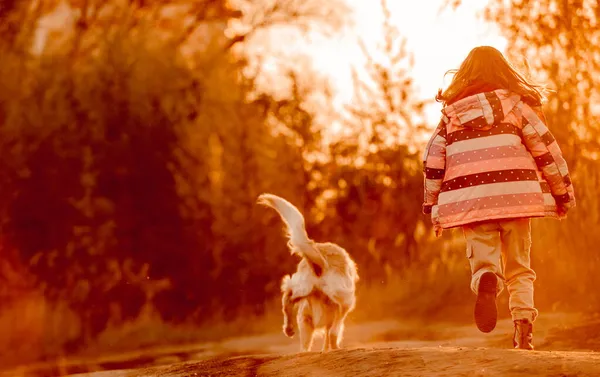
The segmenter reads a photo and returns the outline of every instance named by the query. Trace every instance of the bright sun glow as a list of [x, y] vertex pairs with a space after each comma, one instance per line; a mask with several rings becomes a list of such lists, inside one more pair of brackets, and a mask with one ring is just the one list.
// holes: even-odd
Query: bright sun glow
[[[463, 5], [457, 11], [447, 10], [440, 12], [443, 0], [410, 1], [388, 0], [393, 23], [407, 40], [407, 49], [414, 54], [415, 62], [413, 73], [418, 93], [423, 99], [433, 99], [438, 89], [444, 85], [443, 78], [445, 72], [458, 66], [472, 48], [478, 45], [491, 45], [504, 52], [507, 41], [502, 37], [494, 26], [478, 17], [486, 2], [479, 0], [463, 0]], [[308, 51], [314, 58], [316, 68], [330, 77], [336, 89], [336, 105], [341, 106], [352, 101], [351, 65], [360, 66], [362, 59], [362, 54], [356, 42], [360, 37], [369, 48], [374, 48], [382, 37], [381, 28], [382, 15], [379, 0], [348, 0], [354, 11], [353, 29], [341, 37], [334, 39], [319, 39], [312, 42]], [[427, 120], [430, 126], [436, 124], [439, 118], [440, 104], [434, 103], [426, 109]], [[339, 126], [329, 131], [336, 132], [342, 131]]]

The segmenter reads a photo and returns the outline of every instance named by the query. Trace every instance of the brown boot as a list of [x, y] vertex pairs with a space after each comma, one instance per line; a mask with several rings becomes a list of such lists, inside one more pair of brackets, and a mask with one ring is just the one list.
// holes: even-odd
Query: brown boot
[[489, 333], [496, 327], [498, 314], [496, 301], [497, 293], [497, 286], [498, 278], [493, 272], [485, 272], [480, 278], [477, 296], [474, 311], [474, 316], [475, 322], [479, 330], [485, 333]]
[[519, 320], [514, 320], [514, 328], [515, 328], [513, 340], [513, 345], [515, 349], [533, 350], [534, 348], [532, 340], [533, 340], [533, 324], [527, 319], [523, 319]]

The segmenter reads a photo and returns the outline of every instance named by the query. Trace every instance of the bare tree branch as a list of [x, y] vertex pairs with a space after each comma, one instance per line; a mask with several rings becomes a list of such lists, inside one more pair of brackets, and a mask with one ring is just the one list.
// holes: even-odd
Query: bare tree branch
[[345, 16], [349, 11], [347, 6], [342, 1], [334, 0], [325, 3], [317, 0], [241, 0], [237, 2], [244, 16], [238, 26], [239, 29], [224, 48], [227, 50], [240, 43], [247, 41], [262, 31], [279, 26], [288, 26], [305, 33], [316, 29], [327, 35], [340, 28], [345, 22]]

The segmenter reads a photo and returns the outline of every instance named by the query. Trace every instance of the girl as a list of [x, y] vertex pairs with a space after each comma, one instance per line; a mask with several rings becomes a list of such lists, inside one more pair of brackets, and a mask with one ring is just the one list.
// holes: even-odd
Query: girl
[[423, 212], [430, 215], [437, 235], [441, 235], [442, 229], [461, 227], [465, 236], [472, 275], [471, 288], [477, 296], [474, 312], [475, 323], [481, 332], [490, 332], [495, 328], [497, 320], [496, 298], [506, 284], [509, 294], [509, 304], [515, 328], [513, 346], [520, 349], [533, 349], [532, 338], [533, 323], [538, 313], [533, 303], [533, 283], [536, 276], [530, 265], [531, 228], [530, 217], [544, 217], [565, 218], [567, 211], [575, 206], [574, 192], [567, 166], [556, 141], [545, 125], [545, 118], [541, 110], [542, 96], [540, 89], [517, 72], [497, 49], [487, 46], [473, 48], [456, 72], [450, 85], [444, 92], [439, 91], [436, 99], [443, 103], [442, 118], [424, 152], [425, 191]]

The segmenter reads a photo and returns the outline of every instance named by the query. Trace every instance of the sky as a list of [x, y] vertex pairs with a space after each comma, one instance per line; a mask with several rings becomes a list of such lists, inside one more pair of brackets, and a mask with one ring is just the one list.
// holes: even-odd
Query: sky
[[[499, 33], [495, 26], [484, 21], [480, 14], [487, 2], [482, 0], [463, 0], [463, 5], [455, 11], [450, 9], [440, 12], [443, 0], [388, 0], [388, 7], [391, 12], [392, 22], [407, 40], [407, 49], [414, 54], [415, 64], [412, 72], [418, 94], [424, 99], [433, 99], [439, 88], [444, 85], [443, 76], [447, 70], [457, 68], [472, 48], [478, 45], [491, 45], [504, 52], [507, 42]], [[356, 42], [359, 36], [369, 48], [373, 47], [382, 39], [381, 26], [383, 17], [379, 0], [347, 0], [353, 11], [353, 26], [348, 32], [334, 38], [315, 40], [307, 50], [314, 59], [315, 68], [329, 77], [336, 89], [336, 100], [338, 104], [349, 103], [352, 99], [351, 65], [360, 65], [362, 54]], [[433, 125], [438, 123], [441, 106], [435, 102], [426, 109], [427, 122]]]
[[[433, 99], [438, 89], [444, 85], [444, 73], [450, 69], [457, 68], [472, 48], [478, 45], [487, 44], [504, 51], [506, 46], [506, 40], [500, 36], [495, 26], [484, 21], [480, 15], [487, 2], [483, 0], [462, 0], [462, 5], [456, 10], [448, 9], [440, 11], [444, 0], [387, 0], [393, 23], [407, 41], [407, 49], [413, 54], [415, 63], [411, 73], [415, 82], [417, 94], [423, 99]], [[280, 85], [276, 66], [287, 65], [286, 59], [294, 63], [299, 59], [298, 52], [305, 54], [319, 73], [328, 79], [334, 90], [334, 107], [338, 110], [353, 100], [352, 66], [360, 69], [363, 63], [363, 55], [357, 43], [359, 37], [370, 50], [374, 50], [383, 37], [381, 27], [383, 16], [379, 0], [345, 0], [351, 8], [349, 27], [332, 37], [315, 37], [302, 42], [290, 40], [290, 35], [275, 29], [269, 38], [259, 38], [252, 48], [254, 52], [267, 58], [262, 62], [266, 71], [272, 70], [271, 81], [268, 85], [272, 88]], [[70, 14], [69, 9], [65, 2], [61, 2], [52, 16], [44, 19], [34, 45], [34, 51], [42, 49], [49, 29], [61, 28]], [[431, 126], [437, 125], [441, 105], [434, 103], [426, 108], [426, 121]], [[341, 124], [337, 123], [332, 128], [333, 133]]]

